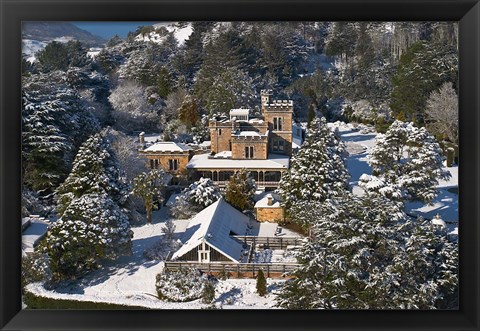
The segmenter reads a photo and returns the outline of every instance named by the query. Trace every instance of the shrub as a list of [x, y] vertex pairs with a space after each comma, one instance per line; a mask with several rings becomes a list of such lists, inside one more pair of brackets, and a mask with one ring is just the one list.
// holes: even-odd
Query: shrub
[[156, 282], [156, 286], [158, 297], [159, 299], [174, 302], [182, 302], [191, 301], [201, 298], [203, 289], [206, 280], [206, 276], [203, 276], [199, 270], [192, 268], [184, 268], [177, 271], [164, 270], [164, 272], [157, 275]]
[[257, 280], [256, 285], [257, 293], [261, 296], [265, 296], [267, 293], [267, 285], [264, 273], [263, 274], [263, 270], [260, 269], [257, 276]]
[[208, 281], [205, 281], [204, 286], [202, 292], [202, 302], [207, 304], [211, 304], [215, 297], [215, 288], [214, 284], [210, 281], [206, 280]]

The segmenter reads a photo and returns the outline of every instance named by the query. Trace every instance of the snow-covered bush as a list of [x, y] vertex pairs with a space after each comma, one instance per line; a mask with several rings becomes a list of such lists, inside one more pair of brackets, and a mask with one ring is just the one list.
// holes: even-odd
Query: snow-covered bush
[[221, 194], [219, 188], [215, 185], [211, 179], [201, 177], [198, 181], [193, 183], [187, 188], [177, 197], [175, 203], [170, 208], [170, 214], [175, 217], [180, 218], [188, 218], [192, 216], [215, 202], [221, 198]]
[[191, 268], [184, 268], [177, 271], [172, 271], [166, 270], [162, 273], [158, 274], [156, 280], [156, 288], [159, 299], [174, 302], [181, 302], [192, 301], [201, 298], [203, 289], [208, 278], [197, 269]]
[[49, 259], [47, 255], [43, 253], [35, 251], [34, 253], [22, 256], [22, 265], [21, 270], [22, 276], [21, 281], [23, 287], [30, 283], [37, 282], [42, 282], [42, 283], [50, 281], [52, 277], [52, 273], [49, 266]]
[[97, 268], [104, 259], [115, 260], [118, 256], [131, 254], [131, 240], [133, 233], [130, 229], [128, 218], [112, 200], [106, 194], [90, 193], [73, 200], [67, 207], [59, 220], [55, 222], [49, 231], [44, 244], [46, 252], [50, 259], [50, 266], [56, 278], [73, 277], [85, 271]]
[[202, 302], [208, 304], [212, 303], [215, 297], [215, 287], [212, 281], [207, 280], [206, 282], [205, 280], [204, 286], [202, 292]]

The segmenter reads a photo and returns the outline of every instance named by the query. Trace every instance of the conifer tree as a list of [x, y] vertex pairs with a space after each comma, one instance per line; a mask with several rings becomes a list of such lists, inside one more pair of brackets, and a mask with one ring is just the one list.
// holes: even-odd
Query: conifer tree
[[104, 133], [98, 133], [93, 135], [83, 143], [78, 152], [73, 163], [72, 170], [64, 182], [58, 188], [56, 192], [57, 206], [57, 211], [61, 216], [68, 206], [74, 199], [79, 198], [85, 194], [96, 193], [100, 194], [105, 192], [115, 203], [122, 205], [126, 202], [128, 195], [128, 187], [124, 175], [119, 168], [117, 160], [109, 141], [104, 137]]
[[114, 260], [120, 255], [131, 255], [131, 239], [133, 235], [129, 225], [128, 218], [113, 200], [104, 192], [92, 192], [73, 199], [63, 212], [61, 219], [55, 222], [48, 234], [44, 246], [45, 250], [50, 259], [50, 267], [56, 279], [75, 277], [85, 271], [96, 269], [105, 259]]
[[252, 209], [254, 205], [253, 201], [253, 197], [256, 189], [256, 185], [254, 181], [249, 172], [243, 169], [237, 172], [231, 177], [226, 189], [225, 200], [230, 204], [237, 209], [241, 211]]
[[[458, 290], [458, 265], [456, 244], [448, 241], [445, 231], [441, 233], [426, 222], [409, 220], [402, 210], [400, 205], [383, 197], [366, 195], [360, 198], [349, 193], [328, 204], [319, 204], [320, 213], [311, 214], [316, 220], [313, 229], [313, 237], [305, 242], [297, 256], [300, 267], [292, 273], [294, 278], [286, 282], [277, 296], [277, 304], [281, 307], [293, 309], [420, 309], [443, 308], [449, 305], [446, 301], [455, 297]], [[455, 300], [449, 302], [451, 307], [455, 305]]]
[[267, 293], [267, 286], [266, 279], [264, 273], [262, 269], [260, 269], [257, 275], [256, 282], [256, 289], [259, 296], [265, 296]]
[[348, 188], [348, 183], [349, 175], [345, 164], [346, 152], [344, 145], [340, 140], [329, 128], [324, 118], [320, 119], [313, 119], [307, 132], [307, 136], [305, 141], [298, 153], [291, 158], [290, 168], [289, 172], [283, 175], [280, 181], [278, 191], [282, 198], [284, 206], [289, 214], [291, 207], [301, 201], [317, 201], [322, 202], [329, 198], [336, 196]]
[[437, 196], [436, 186], [439, 179], [447, 179], [451, 176], [449, 172], [443, 169], [443, 153], [435, 138], [429, 134], [425, 128], [418, 128], [412, 123], [397, 121], [392, 124], [384, 135], [378, 134], [375, 144], [370, 153], [368, 162], [372, 168], [372, 176], [364, 174], [360, 179], [360, 186], [371, 192], [375, 192], [395, 200], [418, 200], [429, 203]]
[[215, 297], [215, 287], [211, 281], [207, 280], [206, 280], [203, 287], [202, 292], [202, 302], [206, 304], [211, 304]]

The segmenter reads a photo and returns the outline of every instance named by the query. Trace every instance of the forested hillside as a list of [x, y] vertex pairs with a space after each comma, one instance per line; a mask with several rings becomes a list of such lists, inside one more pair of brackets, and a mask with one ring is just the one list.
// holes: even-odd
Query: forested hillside
[[135, 147], [132, 136], [141, 131], [161, 134], [165, 140], [198, 143], [209, 139], [208, 118], [215, 114], [228, 112], [231, 108], [244, 107], [259, 111], [261, 89], [270, 88], [278, 99], [294, 99], [295, 120], [307, 122], [322, 114], [329, 120], [339, 119], [376, 125], [378, 131], [383, 131], [396, 119], [411, 121], [420, 126], [425, 126], [440, 140], [456, 143], [458, 139], [455, 123], [457, 107], [456, 99], [458, 67], [457, 44], [457, 25], [452, 23], [416, 22], [411, 23], [347, 22], [279, 22], [275, 23], [213, 22], [175, 23], [169, 26], [147, 26], [130, 33], [126, 39], [113, 37], [98, 54], [89, 53], [87, 46], [78, 41], [52, 42], [36, 54], [36, 62], [23, 61], [23, 176], [25, 213], [47, 212], [57, 187], [66, 179], [79, 148], [92, 134], [110, 128], [109, 135], [116, 137], [117, 161], [121, 170], [135, 174], [130, 155], [122, 154], [120, 145]]

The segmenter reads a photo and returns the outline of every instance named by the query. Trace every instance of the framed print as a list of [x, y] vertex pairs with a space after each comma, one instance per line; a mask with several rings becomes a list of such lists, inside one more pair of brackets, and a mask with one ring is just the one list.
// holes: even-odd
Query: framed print
[[128, 330], [209, 329], [412, 329], [479, 330], [479, 227], [480, 5], [475, 0], [389, 1], [146, 1], [24, 1], [0, 0], [2, 11], [1, 40], [1, 237], [1, 330], [72, 329], [124, 329]]

